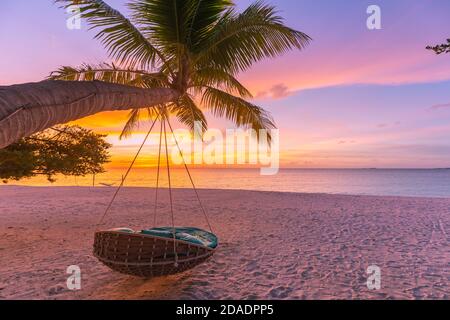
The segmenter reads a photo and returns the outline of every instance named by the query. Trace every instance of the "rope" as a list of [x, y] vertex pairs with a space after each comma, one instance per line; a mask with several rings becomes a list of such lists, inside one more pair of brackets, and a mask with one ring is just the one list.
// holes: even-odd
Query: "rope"
[[167, 140], [166, 127], [165, 123], [167, 118], [165, 115], [163, 119], [164, 131], [165, 144], [166, 158], [166, 162], [168, 179], [169, 193], [170, 205], [172, 224], [173, 240], [174, 251], [175, 261], [174, 266], [177, 267], [178, 265], [178, 257], [176, 249], [176, 233], [174, 220], [173, 205], [172, 193], [171, 184], [171, 180], [169, 163], [168, 148]]
[[175, 261], [173, 266], [178, 267], [178, 256], [176, 248], [176, 233], [174, 217], [172, 191], [168, 148], [166, 126], [166, 120], [170, 129], [186, 170], [200, 206], [208, 225], [210, 231], [213, 232], [208, 216], [199, 196], [198, 192], [191, 175], [178, 142], [174, 133], [173, 129], [167, 116], [160, 111], [156, 117], [143, 141], [125, 174], [122, 178], [122, 181], [116, 190], [103, 215], [97, 225], [101, 225], [122, 187], [143, 147], [148, 139], [149, 136], [159, 118], [161, 118], [160, 138], [158, 158], [158, 162], [157, 181], [155, 193], [154, 220], [154, 226], [156, 226], [156, 218], [160, 171], [161, 157], [162, 134], [164, 133], [165, 147], [169, 193], [173, 238], [173, 246]]
[[157, 208], [158, 196], [159, 183], [160, 171], [161, 153], [162, 141], [163, 125], [163, 121], [161, 121], [160, 131], [159, 148], [158, 157], [157, 176], [156, 187], [155, 194], [154, 213], [154, 217], [153, 226], [156, 227]]
[[181, 157], [185, 168], [189, 177], [190, 181], [192, 185], [198, 201], [207, 223], [210, 231], [212, 234], [213, 232], [208, 216], [199, 196], [198, 192], [191, 175], [188, 167], [185, 160], [181, 149], [179, 145], [171, 125], [169, 120], [167, 117], [167, 122], [171, 131], [177, 147], [179, 151]]
[[152, 130], [160, 115], [158, 114], [154, 121], [153, 122], [148, 132], [138, 150], [134, 158], [126, 172], [126, 173], [117, 189], [116, 190], [104, 213], [100, 220], [99, 219], [98, 225], [101, 225], [105, 217], [109, 211], [112, 205], [124, 183], [134, 164], [136, 160], [147, 140]]

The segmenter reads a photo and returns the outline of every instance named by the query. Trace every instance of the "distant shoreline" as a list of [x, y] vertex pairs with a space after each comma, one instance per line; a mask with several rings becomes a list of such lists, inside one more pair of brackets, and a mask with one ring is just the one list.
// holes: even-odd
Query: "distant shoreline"
[[[450, 170], [450, 167], [443, 167], [415, 168], [400, 168], [393, 167], [385, 168], [380, 167], [354, 168], [324, 168], [316, 167], [318, 168], [290, 167], [282, 167], [278, 170]], [[207, 166], [201, 167], [191, 166], [188, 170], [259, 170], [261, 167], [241, 167], [237, 166], [229, 167], [219, 167]], [[128, 167], [107, 167], [105, 171], [112, 170], [122, 170], [126, 171]], [[156, 169], [156, 166], [150, 166], [148, 167], [137, 167], [131, 170], [141, 170]], [[186, 170], [181, 166], [175, 166], [170, 170]]]
[[[248, 192], [264, 193], [279, 194], [314, 195], [321, 195], [351, 197], [356, 197], [397, 198], [429, 199], [450, 199], [450, 196], [447, 197], [443, 196], [418, 196], [396, 195], [383, 195], [361, 194], [334, 193], [320, 192], [302, 192], [288, 191], [264, 190], [242, 189], [236, 189], [230, 188], [226, 189], [216, 188], [197, 188], [197, 190], [205, 192], [218, 191], [218, 192], [223, 191], [237, 192], [241, 191]], [[31, 188], [42, 189], [48, 188], [49, 190], [54, 189], [72, 189], [89, 190], [93, 191], [99, 189], [104, 189], [113, 191], [117, 190], [117, 186], [104, 186], [100, 185], [95, 187], [89, 186], [74, 186], [70, 185], [66, 186], [49, 186], [27, 185], [22, 185], [8, 184], [6, 185], [0, 185], [0, 194], [3, 188], [24, 188], [33, 189]], [[146, 186], [124, 186], [120, 189], [129, 190], [135, 189], [138, 190], [144, 189], [143, 190], [153, 191], [156, 187]], [[189, 192], [194, 190], [188, 187], [173, 187], [172, 189]], [[167, 192], [168, 187], [160, 187], [160, 189]]]
[[[281, 170], [275, 175], [261, 176], [259, 169], [193, 169], [191, 174], [196, 187], [202, 189], [251, 190], [258, 191], [287, 192], [293, 193], [363, 195], [386, 196], [423, 197], [430, 198], [450, 198], [450, 170], [444, 169], [289, 169]], [[18, 181], [9, 181], [9, 185], [46, 186], [83, 186], [90, 187], [94, 184], [99, 187], [104, 186], [117, 187], [121, 182], [124, 174], [123, 170], [116, 169], [94, 176], [77, 177], [71, 176], [55, 176], [57, 182], [49, 183], [45, 176], [35, 177]], [[142, 187], [156, 187], [157, 172], [156, 168], [139, 168], [131, 171], [125, 182], [125, 186]], [[185, 170], [177, 169], [171, 171], [171, 178], [172, 186], [176, 188], [192, 188], [191, 182]], [[160, 175], [160, 186], [167, 187], [167, 175]]]

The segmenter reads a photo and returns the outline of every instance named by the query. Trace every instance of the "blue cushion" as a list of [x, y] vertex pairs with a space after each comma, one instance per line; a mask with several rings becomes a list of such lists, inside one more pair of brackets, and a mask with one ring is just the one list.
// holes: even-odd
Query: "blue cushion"
[[[216, 248], [218, 244], [217, 236], [211, 233], [201, 229], [193, 227], [175, 227], [175, 239], [181, 240], [205, 246], [212, 248]], [[157, 228], [153, 228], [142, 230], [141, 233], [146, 234], [167, 238], [173, 238], [173, 227], [159, 227]]]

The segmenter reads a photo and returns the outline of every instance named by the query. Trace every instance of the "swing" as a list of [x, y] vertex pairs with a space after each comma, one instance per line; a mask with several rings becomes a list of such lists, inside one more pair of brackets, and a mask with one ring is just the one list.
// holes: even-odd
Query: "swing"
[[[155, 194], [154, 219], [154, 226], [156, 222], [156, 212], [158, 196], [161, 154], [162, 136], [164, 134], [170, 208], [172, 223], [172, 227], [162, 227], [146, 229], [138, 232], [128, 228], [118, 228], [106, 230], [100, 230], [95, 233], [93, 254], [101, 262], [112, 270], [125, 274], [148, 278], [179, 273], [192, 268], [202, 263], [213, 255], [218, 245], [218, 239], [213, 233], [205, 210], [203, 206], [177, 140], [167, 115], [161, 110], [158, 114], [133, 160], [103, 215], [99, 223], [99, 226], [103, 221], [148, 138], [157, 120], [161, 117], [161, 123], [157, 174]], [[170, 129], [201, 208], [209, 228], [210, 232], [201, 229], [190, 227], [175, 227], [174, 220], [172, 192], [168, 155], [166, 127], [166, 121]]]

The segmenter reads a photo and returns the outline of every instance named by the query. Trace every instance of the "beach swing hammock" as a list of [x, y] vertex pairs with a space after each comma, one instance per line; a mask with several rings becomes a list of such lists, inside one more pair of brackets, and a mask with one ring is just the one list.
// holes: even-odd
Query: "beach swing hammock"
[[[152, 124], [138, 151], [100, 220], [98, 225], [101, 225], [111, 206], [117, 196], [158, 119], [161, 123], [158, 160], [154, 207], [154, 227], [156, 223], [161, 157], [162, 134], [164, 136], [168, 185], [172, 226], [168, 227], [153, 228], [139, 232], [126, 228], [122, 228], [106, 230], [98, 230], [95, 235], [93, 255], [111, 269], [124, 274], [148, 278], [173, 274], [185, 271], [198, 265], [213, 255], [218, 244], [217, 237], [213, 234], [209, 220], [198, 193], [167, 115], [161, 110]], [[166, 123], [169, 127], [196, 195], [198, 202], [207, 222], [210, 232], [205, 231], [197, 228], [175, 227], [174, 217], [170, 170], [169, 166], [167, 140]]]

